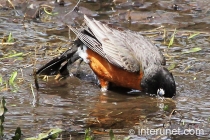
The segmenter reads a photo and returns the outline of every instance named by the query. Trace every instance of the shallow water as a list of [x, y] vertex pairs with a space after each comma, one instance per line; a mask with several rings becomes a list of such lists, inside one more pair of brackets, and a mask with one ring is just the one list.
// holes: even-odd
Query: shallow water
[[[1, 40], [11, 32], [15, 39], [15, 43], [10, 45], [0, 44], [0, 57], [2, 57], [10, 52], [23, 52], [26, 56], [10, 58], [0, 59], [0, 74], [6, 82], [13, 71], [18, 71], [16, 82], [17, 87], [16, 91], [1, 89], [0, 96], [4, 96], [6, 100], [8, 111], [5, 115], [4, 125], [4, 139], [10, 139], [14, 134], [17, 127], [21, 128], [24, 138], [36, 136], [40, 133], [47, 131], [52, 128], [60, 128], [66, 131], [60, 136], [64, 139], [84, 139], [84, 133], [85, 129], [90, 127], [96, 139], [109, 139], [109, 130], [113, 129], [115, 136], [120, 139], [130, 136], [130, 139], [203, 139], [209, 138], [210, 126], [209, 120], [210, 112], [209, 94], [210, 72], [210, 42], [209, 25], [210, 17], [209, 4], [208, 0], [197, 0], [192, 1], [188, 0], [168, 0], [164, 1], [160, 0], [150, 0], [145, 2], [139, 1], [131, 1], [119, 0], [113, 1], [81, 1], [78, 9], [64, 18], [64, 14], [71, 10], [76, 5], [76, 1], [67, 1], [64, 7], [55, 4], [49, 0], [47, 1], [29, 1], [29, 4], [19, 4], [19, 1], [13, 1], [16, 6], [16, 11], [12, 8], [6, 8], [8, 5], [3, 2], [0, 3], [0, 38]], [[82, 74], [80, 79], [71, 76], [65, 79], [55, 81], [52, 76], [47, 82], [39, 78], [39, 83], [40, 89], [36, 93], [33, 74], [33, 68], [38, 68], [69, 47], [69, 36], [68, 29], [64, 24], [78, 24], [82, 22], [83, 13], [96, 19], [104, 21], [114, 26], [141, 32], [143, 34], [151, 38], [152, 41], [160, 47], [167, 59], [167, 68], [174, 64], [175, 66], [171, 71], [175, 78], [177, 86], [177, 95], [172, 99], [168, 99], [162, 100], [144, 93], [126, 93], [123, 88], [116, 91], [109, 91], [105, 94], [100, 92], [100, 88], [93, 82], [94, 77], [87, 65], [83, 64], [80, 70]], [[44, 3], [55, 7], [54, 12], [58, 12], [58, 15], [50, 16], [44, 13], [38, 18], [33, 18], [34, 10], [28, 8], [32, 3], [35, 9], [39, 4]], [[170, 135], [158, 133], [154, 135], [139, 134], [139, 130], [148, 128], [155, 130], [162, 129], [164, 124], [165, 129], [169, 128], [180, 129], [180, 135]], [[183, 135], [184, 131], [190, 128], [204, 130], [204, 132], [196, 135]], [[172, 46], [168, 50], [167, 48], [171, 35], [176, 27], [177, 31], [175, 40]], [[202, 50], [194, 53], [182, 53], [199, 46]], [[164, 26], [168, 36], [166, 40], [162, 39], [165, 29], [161, 26]], [[198, 31], [200, 34], [191, 39], [187, 38]], [[32, 83], [36, 97], [32, 96], [31, 85]], [[177, 4], [179, 8], [172, 8], [173, 4]], [[173, 109], [177, 109], [176, 113], [171, 114]], [[163, 111], [163, 106], [169, 107]], [[23, 17], [24, 13], [27, 15], [25, 19]], [[74, 71], [77, 66], [72, 66]], [[35, 59], [37, 64], [34, 66]]]

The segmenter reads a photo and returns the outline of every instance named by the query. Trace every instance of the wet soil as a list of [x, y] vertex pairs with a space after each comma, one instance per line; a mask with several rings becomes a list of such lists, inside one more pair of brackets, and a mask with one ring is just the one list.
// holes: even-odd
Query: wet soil
[[[6, 83], [9, 79], [12, 72], [17, 70], [18, 74], [15, 82], [16, 86], [6, 88], [5, 84], [0, 83], [0, 97], [5, 97], [8, 111], [5, 115], [4, 124], [4, 134], [3, 139], [10, 139], [14, 134], [17, 127], [21, 128], [24, 138], [38, 136], [38, 134], [47, 131], [52, 128], [60, 128], [64, 130], [60, 138], [67, 139], [84, 139], [85, 128], [90, 128], [96, 139], [109, 139], [109, 130], [112, 129], [116, 138], [122, 139], [128, 136], [132, 139], [208, 139], [210, 131], [210, 94], [210, 90], [209, 86], [210, 80], [210, 23], [210, 4], [208, 0], [150, 0], [146, 1], [138, 0], [116, 0], [114, 1], [82, 0], [75, 9], [77, 1], [73, 0], [65, 0], [63, 4], [53, 0], [41, 1], [42, 0], [24, 2], [20, 0], [15, 0], [11, 3], [2, 1], [0, 3], [0, 38], [2, 43], [0, 43], [0, 75]], [[161, 50], [164, 54], [167, 60], [167, 66], [174, 75], [177, 87], [177, 95], [171, 99], [160, 99], [142, 92], [128, 92], [124, 89], [120, 88], [103, 93], [100, 92], [100, 88], [96, 83], [93, 74], [87, 65], [83, 63], [79, 71], [80, 77], [71, 76], [56, 81], [53, 76], [43, 80], [41, 76], [38, 80], [40, 88], [36, 91], [34, 81], [33, 70], [37, 69], [66, 50], [71, 47], [70, 42], [74, 37], [73, 33], [69, 33], [69, 28], [65, 25], [82, 25], [84, 14], [111, 25], [123, 29], [127, 29], [140, 32], [151, 39]], [[153, 135], [139, 134], [139, 128], [160, 129], [165, 129], [169, 128], [180, 129], [180, 135], [158, 134]], [[186, 129], [204, 129], [204, 133], [189, 135], [183, 135]], [[175, 39], [172, 46], [168, 47], [171, 37], [176, 28]], [[15, 42], [9, 43], [5, 41], [11, 32]], [[6, 55], [16, 54], [23, 53], [23, 55], [16, 57], [5, 58]], [[72, 74], [77, 68], [77, 64], [70, 67]], [[192, 51], [194, 47], [202, 50], [199, 51]], [[31, 84], [35, 93], [33, 97]], [[198, 34], [190, 39], [189, 36]], [[49, 13], [45, 12], [43, 6]]]

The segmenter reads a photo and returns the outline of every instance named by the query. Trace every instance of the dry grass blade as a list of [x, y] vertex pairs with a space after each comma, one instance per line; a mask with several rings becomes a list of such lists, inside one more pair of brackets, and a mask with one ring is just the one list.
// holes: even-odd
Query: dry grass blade
[[14, 10], [15, 8], [15, 7], [13, 3], [12, 4], [11, 0], [7, 0]]
[[35, 98], [35, 94], [33, 89], [33, 85], [31, 83], [30, 86], [34, 99]]
[[71, 11], [72, 13], [77, 6], [78, 8], [78, 6], [80, 2], [80, 0], [79, 0], [72, 10], [66, 14], [65, 13], [64, 17], [71, 13]]

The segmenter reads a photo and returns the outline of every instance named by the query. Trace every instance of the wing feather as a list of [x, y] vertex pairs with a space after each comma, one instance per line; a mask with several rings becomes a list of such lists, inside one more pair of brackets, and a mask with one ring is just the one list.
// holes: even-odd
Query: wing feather
[[86, 15], [85, 17], [84, 15], [86, 26], [85, 30], [91, 35], [88, 35], [72, 27], [70, 27], [71, 29], [77, 36], [86, 46], [94, 51], [106, 59], [111, 63], [126, 70], [133, 72], [138, 72], [141, 68], [145, 69], [151, 65], [158, 64], [156, 65], [161, 65], [164, 61], [165, 60], [162, 54], [159, 50], [155, 45], [151, 43], [151, 41], [144, 37], [140, 34], [136, 32], [128, 31], [121, 31], [111, 28], [104, 24], [99, 21], [89, 19]]

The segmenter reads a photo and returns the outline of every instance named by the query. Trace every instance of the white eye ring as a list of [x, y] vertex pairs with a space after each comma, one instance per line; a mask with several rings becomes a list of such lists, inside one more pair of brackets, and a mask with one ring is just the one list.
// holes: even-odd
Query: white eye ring
[[166, 95], [165, 94], [165, 91], [161, 88], [157, 90], [157, 95], [162, 96]]

